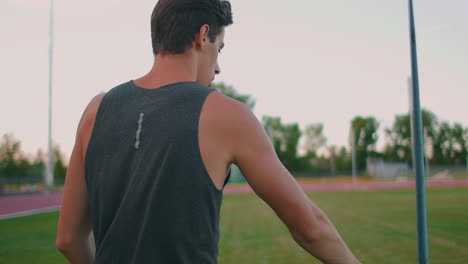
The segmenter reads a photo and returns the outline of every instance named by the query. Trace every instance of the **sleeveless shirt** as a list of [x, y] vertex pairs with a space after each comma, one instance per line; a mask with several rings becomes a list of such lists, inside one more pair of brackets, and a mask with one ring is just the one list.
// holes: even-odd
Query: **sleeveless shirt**
[[[222, 191], [215, 186], [206, 169], [202, 160], [198, 138], [198, 127], [201, 109], [209, 93], [216, 90], [196, 82], [182, 82], [170, 84], [154, 89], [147, 89], [136, 86], [132, 80], [113, 88], [104, 95], [97, 112], [94, 125], [85, 156], [85, 173], [91, 218], [96, 248], [95, 263], [127, 264], [132, 263], [151, 263], [162, 264], [195, 263], [212, 264], [217, 263], [218, 252], [220, 207], [222, 202]], [[226, 180], [225, 186], [230, 176], [230, 170]]]

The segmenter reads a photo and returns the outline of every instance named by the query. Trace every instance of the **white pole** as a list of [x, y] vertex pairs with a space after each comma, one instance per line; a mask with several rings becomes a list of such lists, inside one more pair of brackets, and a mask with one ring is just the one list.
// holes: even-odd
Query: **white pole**
[[355, 134], [354, 129], [351, 125], [351, 138], [352, 156], [352, 180], [354, 184], [356, 181], [357, 168], [355, 167], [357, 166], [356, 157]]
[[53, 16], [53, 0], [51, 0], [50, 3], [49, 16], [50, 20], [49, 27], [49, 101], [48, 124], [48, 154], [49, 152], [48, 168], [46, 180], [46, 188], [48, 189], [53, 187], [54, 181], [54, 154], [52, 136], [52, 94], [53, 72], [53, 21], [54, 23]]
[[424, 135], [423, 140], [425, 148], [424, 149], [424, 157], [425, 163], [426, 177], [430, 177], [430, 165], [428, 156], [429, 156], [428, 146], [429, 146], [428, 142], [429, 136], [428, 137], [428, 132], [427, 128], [424, 128], [423, 131], [424, 131]]

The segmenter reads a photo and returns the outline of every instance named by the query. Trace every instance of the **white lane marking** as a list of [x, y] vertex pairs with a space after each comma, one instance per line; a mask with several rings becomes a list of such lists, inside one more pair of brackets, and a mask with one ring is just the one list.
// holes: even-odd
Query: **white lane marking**
[[41, 208], [30, 210], [23, 211], [12, 213], [0, 215], [0, 220], [8, 219], [13, 218], [19, 217], [32, 215], [42, 213], [55, 211], [60, 209], [60, 206], [53, 206], [51, 207]]

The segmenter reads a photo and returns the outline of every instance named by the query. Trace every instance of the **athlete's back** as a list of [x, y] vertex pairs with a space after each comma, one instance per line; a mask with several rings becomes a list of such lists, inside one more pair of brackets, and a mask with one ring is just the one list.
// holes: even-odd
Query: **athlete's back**
[[176, 83], [153, 89], [142, 88], [130, 81], [112, 89], [103, 96], [97, 111], [93, 128], [85, 156], [85, 173], [96, 248], [95, 263], [216, 263], [218, 253], [219, 227], [219, 213], [223, 191], [217, 188], [208, 174], [202, 159], [198, 139], [198, 130], [201, 111], [206, 98], [214, 89], [195, 82]]

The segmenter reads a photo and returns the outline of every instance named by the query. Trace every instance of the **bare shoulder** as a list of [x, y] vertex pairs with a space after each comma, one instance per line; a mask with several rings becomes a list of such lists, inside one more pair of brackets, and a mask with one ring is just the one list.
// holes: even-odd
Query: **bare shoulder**
[[80, 121], [78, 127], [76, 138], [77, 142], [81, 147], [83, 155], [83, 160], [85, 159], [85, 155], [89, 141], [96, 117], [97, 112], [105, 93], [100, 93], [92, 98], [85, 109], [83, 113]]
[[237, 100], [227, 96], [218, 91], [210, 93], [207, 99], [207, 108], [210, 108], [210, 116], [216, 119], [217, 123], [229, 129], [235, 129], [236, 127], [250, 125], [259, 123], [258, 120], [249, 108], [243, 103]]
[[92, 98], [85, 109], [83, 116], [84, 117], [91, 118], [95, 118], [95, 116], [102, 100], [105, 94], [106, 93], [100, 93]]
[[253, 113], [244, 103], [224, 95], [217, 91], [210, 94], [207, 100], [207, 108], [210, 108], [209, 113], [210, 118], [213, 122], [213, 128], [216, 133], [217, 137], [221, 137], [225, 146], [231, 151], [232, 162], [238, 165], [243, 162], [239, 158], [247, 151], [256, 152], [259, 154], [275, 153], [272, 147], [261, 123]]
[[237, 100], [227, 96], [218, 91], [213, 91], [215, 92], [210, 93], [207, 99], [207, 102], [218, 110], [223, 112], [223, 114], [230, 113], [234, 114], [238, 111], [240, 110], [242, 111], [249, 110], [247, 106], [241, 102]]
[[[236, 164], [236, 158], [238, 155], [238, 144], [246, 142], [245, 138], [248, 133], [244, 133], [249, 119], [256, 123], [256, 118], [251, 112], [249, 108], [241, 102], [224, 95], [218, 91], [213, 91], [208, 96], [202, 108], [199, 125], [199, 138], [202, 155], [210, 173], [210, 167], [212, 167], [211, 171], [211, 175], [225, 175], [225, 173], [221, 173], [233, 163]], [[219, 181], [214, 176], [214, 182]], [[224, 178], [218, 182], [224, 182]]]

